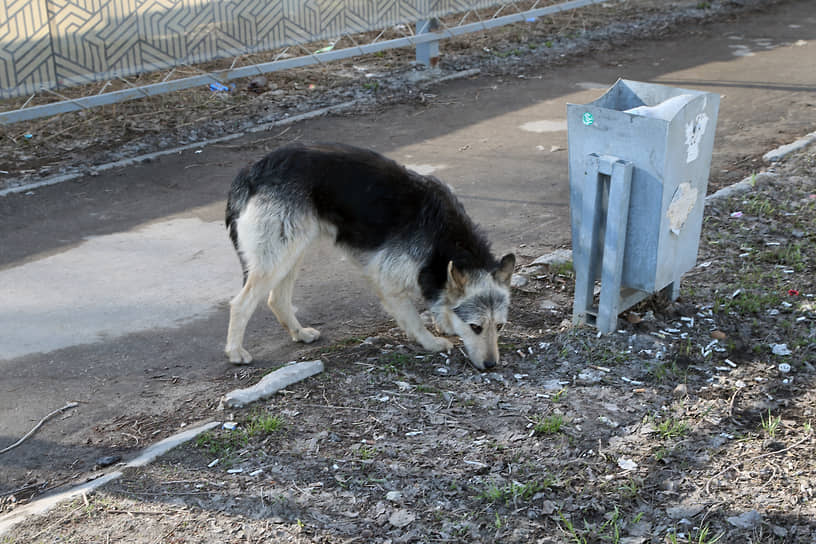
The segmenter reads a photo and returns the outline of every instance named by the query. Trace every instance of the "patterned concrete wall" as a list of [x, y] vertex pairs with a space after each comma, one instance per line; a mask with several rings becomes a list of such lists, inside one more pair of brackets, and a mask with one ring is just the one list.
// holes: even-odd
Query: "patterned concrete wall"
[[347, 33], [379, 29], [395, 24], [498, 4], [495, 0], [141, 0], [0, 0], [0, 99], [28, 94], [44, 88], [51, 89], [161, 69], [317, 40], [335, 38]]

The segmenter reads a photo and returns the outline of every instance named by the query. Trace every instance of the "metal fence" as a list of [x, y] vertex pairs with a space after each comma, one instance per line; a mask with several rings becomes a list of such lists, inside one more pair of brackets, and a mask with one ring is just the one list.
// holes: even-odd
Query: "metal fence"
[[[340, 49], [304, 50], [304, 55], [153, 84], [14, 110], [0, 113], [1, 125], [218, 82], [222, 83], [239, 78], [407, 46], [416, 46], [419, 62], [432, 63], [438, 40], [601, 2], [603, 0], [574, 0], [553, 4], [546, 0], [529, 3], [523, 11], [516, 2], [489, 0], [55, 0], [0, 0], [0, 99], [27, 96], [71, 86], [126, 77], [137, 74], [287, 47], [296, 47], [319, 40], [337, 40], [347, 36], [355, 46]], [[396, 26], [406, 29], [404, 37], [380, 41], [380, 36], [362, 45], [353, 39], [354, 34]], [[435, 25], [444, 16], [463, 13], [458, 25]], [[495, 13], [487, 19], [479, 15], [479, 10], [495, 7]]]

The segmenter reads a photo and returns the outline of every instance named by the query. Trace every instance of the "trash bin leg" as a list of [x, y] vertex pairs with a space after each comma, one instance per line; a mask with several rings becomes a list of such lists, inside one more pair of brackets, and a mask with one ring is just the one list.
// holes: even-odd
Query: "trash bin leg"
[[[623, 262], [632, 172], [632, 163], [614, 157], [591, 154], [586, 158], [582, 191], [582, 220], [579, 232], [578, 247], [574, 249], [574, 267], [576, 274], [576, 281], [573, 320], [575, 324], [590, 323], [595, 316], [595, 326], [602, 332], [610, 332], [615, 329], [617, 316], [621, 307], [621, 291]], [[601, 275], [601, 295], [598, 310], [593, 309], [594, 280]], [[604, 186], [608, 183], [607, 208], [603, 209]], [[600, 239], [602, 225], [604, 234], [603, 247]]]
[[574, 299], [573, 322], [577, 325], [587, 323], [590, 319], [589, 313], [592, 309], [594, 283], [598, 273], [599, 262], [598, 253], [598, 244], [603, 216], [602, 203], [603, 189], [599, 169], [599, 157], [592, 153], [585, 160], [582, 185], [581, 224], [578, 233], [578, 245], [573, 250], [573, 265], [576, 276]]
[[607, 209], [600, 297], [596, 327], [603, 333], [613, 332], [617, 325], [617, 317], [621, 310], [621, 294], [624, 253], [628, 216], [632, 171], [632, 163], [611, 157], [603, 157], [601, 161], [601, 173], [610, 176], [608, 204]]

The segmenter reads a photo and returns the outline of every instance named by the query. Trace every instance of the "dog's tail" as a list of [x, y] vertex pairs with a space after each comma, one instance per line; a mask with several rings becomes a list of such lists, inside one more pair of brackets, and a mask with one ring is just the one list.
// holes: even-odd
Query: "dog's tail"
[[241, 253], [239, 246], [237, 223], [238, 218], [247, 205], [249, 200], [254, 192], [254, 188], [251, 182], [251, 174], [249, 168], [243, 168], [239, 173], [233, 182], [230, 189], [226, 206], [225, 221], [229, 236], [236, 251], [241, 264], [243, 275], [243, 282], [246, 283], [248, 272], [247, 265]]

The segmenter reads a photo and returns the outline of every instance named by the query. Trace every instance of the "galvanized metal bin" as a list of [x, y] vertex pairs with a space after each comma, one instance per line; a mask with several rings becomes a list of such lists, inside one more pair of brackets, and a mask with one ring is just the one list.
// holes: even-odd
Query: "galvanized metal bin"
[[[673, 300], [679, 295], [680, 276], [695, 265], [699, 241], [719, 104], [718, 94], [619, 79], [602, 97], [586, 105], [567, 105], [573, 262], [576, 273], [574, 321], [594, 324], [605, 333], [615, 329], [618, 314], [650, 294], [665, 289]], [[593, 304], [593, 287], [599, 278], [602, 282], [598, 307]]]

